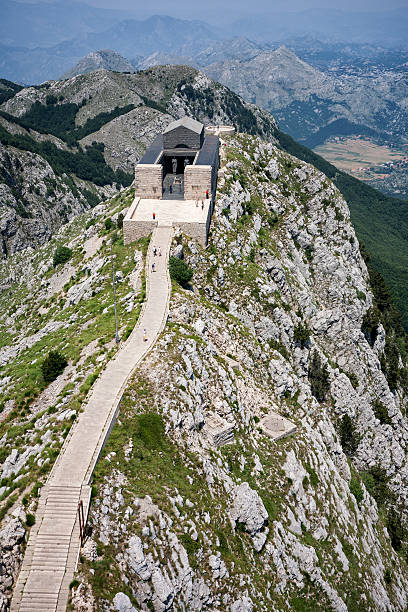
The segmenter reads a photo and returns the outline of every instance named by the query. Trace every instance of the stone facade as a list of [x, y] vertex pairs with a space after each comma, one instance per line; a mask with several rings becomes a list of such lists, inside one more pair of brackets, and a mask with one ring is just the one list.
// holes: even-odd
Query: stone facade
[[161, 164], [138, 164], [135, 168], [135, 195], [140, 197], [158, 199], [162, 198], [163, 168]]
[[184, 175], [184, 198], [188, 200], [205, 199], [207, 189], [211, 198], [212, 186], [212, 166], [202, 166], [192, 165], [186, 167]]

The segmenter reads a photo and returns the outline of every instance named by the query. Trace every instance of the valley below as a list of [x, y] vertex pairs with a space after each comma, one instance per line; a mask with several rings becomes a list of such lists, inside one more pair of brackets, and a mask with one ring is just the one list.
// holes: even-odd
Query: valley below
[[386, 144], [379, 144], [365, 137], [337, 137], [331, 138], [323, 144], [313, 148], [314, 152], [321, 156], [338, 168], [386, 193], [400, 197], [408, 197], [408, 185], [407, 181], [408, 163], [408, 145], [391, 146]]

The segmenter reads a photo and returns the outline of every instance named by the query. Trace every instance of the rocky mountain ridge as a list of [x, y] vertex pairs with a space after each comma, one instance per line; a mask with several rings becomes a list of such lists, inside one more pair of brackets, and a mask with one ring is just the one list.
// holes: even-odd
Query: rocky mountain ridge
[[[379, 522], [381, 513], [362, 482], [356, 487], [358, 477], [380, 465], [390, 476], [387, 483], [405, 507], [407, 426], [405, 391], [391, 393], [378, 364], [385, 338], [380, 330], [372, 347], [361, 330], [364, 313], [374, 301], [344, 201], [334, 187], [314, 169], [255, 139], [239, 137], [230, 141], [220, 184], [209, 250], [203, 251], [187, 238], [178, 236], [176, 250], [194, 270], [194, 292], [176, 290], [172, 298], [170, 324], [127, 391], [119, 424], [109, 441], [95, 479], [98, 490], [91, 518], [94, 534], [78, 573], [79, 586], [73, 594], [74, 610], [92, 604], [96, 609], [213, 610], [231, 609], [240, 611], [301, 609], [366, 610], [405, 609], [407, 572], [403, 563], [394, 571], [390, 588], [383, 553], [399, 563]], [[265, 434], [264, 417], [271, 412], [294, 420], [299, 431], [289, 439], [273, 443]], [[207, 432], [214, 416], [234, 429], [235, 443], [215, 449]], [[311, 372], [317, 352], [327, 369], [328, 388], [321, 396], [313, 385]], [[380, 425], [371, 406], [383, 401], [396, 428]], [[339, 425], [348, 416], [356, 447], [350, 450]], [[155, 440], [146, 441], [143, 423], [159, 415]], [[89, 570], [103, 570], [104, 564], [114, 569], [103, 585]], [[299, 339], [299, 328], [310, 329], [309, 338]]]
[[[231, 40], [216, 42], [204, 50], [198, 49], [192, 54], [177, 54], [158, 51], [132, 63], [113, 55], [112, 60], [120, 71], [134, 71], [133, 65], [142, 70], [163, 64], [187, 64], [200, 69], [213, 79], [222, 83], [234, 91], [244, 99], [261, 107], [273, 114], [283, 130], [312, 148], [329, 137], [351, 133], [370, 136], [379, 141], [394, 144], [404, 142], [408, 117], [405, 101], [408, 84], [406, 71], [403, 63], [398, 65], [397, 59], [404, 59], [404, 54], [396, 54], [395, 63], [389, 66], [367, 65], [362, 56], [353, 66], [329, 64], [322, 70], [306, 62], [284, 45], [274, 49], [272, 45], [255, 43], [247, 39], [238, 37]], [[77, 66], [72, 72], [77, 73], [88, 71], [88, 60], [84, 57], [85, 67]], [[307, 55], [307, 45], [303, 47], [300, 41], [293, 41], [294, 46]], [[314, 56], [309, 49], [312, 62]], [[345, 131], [344, 121], [348, 125]]]
[[363, 133], [364, 126], [376, 131], [378, 138], [386, 139], [393, 144], [404, 138], [408, 117], [405, 101], [408, 84], [406, 72], [400, 69], [373, 71], [367, 70], [366, 74], [356, 75], [338, 72], [334, 75], [320, 71], [300, 59], [284, 46], [275, 50], [262, 52], [247, 60], [228, 60], [207, 66], [203, 70], [212, 78], [221, 82], [235, 91], [245, 99], [257, 104], [274, 114], [281, 128], [298, 140], [308, 143], [308, 137], [328, 125], [333, 124], [333, 136], [337, 135], [334, 122], [342, 117], [355, 126], [356, 133]]
[[[201, 610], [247, 612], [275, 610], [405, 610], [407, 603], [407, 451], [408, 435], [404, 339], [390, 322], [390, 306], [373, 284], [359, 249], [346, 203], [334, 185], [318, 170], [259, 138], [241, 134], [226, 140], [208, 249], [176, 231], [172, 252], [195, 270], [190, 290], [174, 285], [167, 328], [125, 392], [119, 417], [96, 470], [91, 517], [92, 534], [83, 550], [70, 602], [74, 610]], [[114, 327], [110, 296], [108, 242], [114, 235], [115, 266], [118, 279], [121, 333], [134, 324], [143, 300], [143, 243], [123, 247], [116, 223], [133, 197], [129, 192], [95, 208], [62, 228], [54, 241], [32, 252], [28, 265], [22, 253], [10, 257], [0, 283], [9, 289], [1, 294], [2, 324], [13, 321], [7, 345], [1, 348], [1, 401], [7, 417], [0, 424], [0, 445], [4, 469], [1, 508], [7, 507], [0, 535], [7, 554], [2, 558], [4, 607], [19, 565], [26, 520], [35, 507], [37, 493], [28, 486], [42, 483], [95, 375], [111, 355]], [[69, 366], [48, 389], [41, 385], [40, 365], [50, 346], [69, 356]], [[271, 433], [282, 416], [298, 426], [291, 437], [275, 442]], [[68, 262], [52, 270], [52, 252], [58, 242], [68, 245], [74, 253]], [[214, 431], [230, 429], [229, 444], [214, 446]], [[376, 321], [372, 314], [380, 305], [382, 314]]]
[[[1, 229], [3, 253], [11, 253], [26, 247], [37, 245], [50, 237], [51, 233], [78, 212], [97, 203], [101, 196], [115, 192], [118, 184], [129, 185], [133, 178], [134, 166], [157, 133], [161, 132], [174, 119], [186, 115], [192, 116], [205, 123], [235, 124], [240, 129], [261, 134], [270, 139], [277, 125], [269, 114], [245, 102], [224, 87], [213, 82], [203, 74], [187, 66], [155, 67], [135, 74], [125, 74], [104, 70], [100, 70], [61, 81], [51, 81], [39, 87], [17, 88], [5, 87], [4, 102], [0, 106], [0, 122], [3, 162], [1, 167], [2, 187]], [[18, 165], [19, 150], [26, 163], [23, 174], [19, 176], [11, 160], [15, 158]], [[58, 185], [62, 182], [69, 199], [62, 198]]]
[[[0, 139], [4, 146], [31, 153], [50, 166], [56, 177], [64, 177], [65, 184], [76, 201], [75, 210], [96, 204], [106, 188], [117, 189], [118, 185], [129, 185], [132, 181], [134, 165], [155, 136], [174, 118], [189, 115], [203, 122], [235, 125], [238, 131], [257, 134], [321, 169], [342, 191], [351, 209], [353, 221], [360, 240], [364, 242], [375, 266], [387, 280], [404, 318], [404, 324], [408, 325], [407, 303], [408, 285], [406, 234], [407, 215], [405, 201], [386, 197], [337, 169], [309, 150], [301, 146], [279, 130], [273, 117], [267, 112], [243, 100], [227, 88], [211, 80], [201, 72], [187, 66], [156, 66], [134, 74], [127, 74], [101, 70], [62, 81], [49, 82], [37, 87], [22, 88], [7, 81], [1, 82]], [[18, 190], [6, 168], [2, 182], [4, 186], [3, 217], [4, 253], [44, 240], [58, 225], [57, 216], [51, 217], [47, 201], [47, 195], [43, 195], [30, 213], [30, 198], [36, 187], [42, 194], [53, 193], [53, 184], [35, 185], [36, 172], [26, 172], [25, 177], [29, 182], [22, 194]], [[65, 209], [62, 221], [75, 214]], [[21, 214], [32, 214], [23, 221]], [[37, 223], [47, 228], [37, 228]]]

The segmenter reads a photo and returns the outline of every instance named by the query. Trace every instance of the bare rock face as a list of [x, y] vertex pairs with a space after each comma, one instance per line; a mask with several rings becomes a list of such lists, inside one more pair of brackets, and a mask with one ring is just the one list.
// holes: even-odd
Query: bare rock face
[[129, 565], [134, 572], [143, 580], [148, 580], [152, 575], [152, 570], [148, 568], [145, 557], [143, 549], [143, 545], [141, 539], [137, 536], [132, 536], [129, 542], [128, 549], [128, 561]]
[[122, 592], [118, 592], [113, 599], [113, 603], [115, 608], [118, 612], [137, 612], [133, 606], [128, 596]]
[[22, 557], [21, 545], [24, 540], [26, 531], [21, 522], [17, 517], [9, 521], [0, 531], [0, 611], [8, 610], [8, 599], [7, 595], [10, 595], [13, 584], [18, 573]]
[[47, 241], [57, 229], [75, 216], [89, 208], [86, 198], [78, 191], [74, 194], [64, 181], [64, 177], [56, 176], [50, 165], [41, 156], [27, 151], [23, 152], [0, 144], [0, 250], [3, 256], [7, 256], [22, 250], [28, 246], [36, 247]]
[[247, 482], [244, 482], [236, 487], [233, 493], [234, 500], [229, 515], [235, 527], [237, 523], [241, 523], [246, 531], [250, 534], [253, 540], [255, 550], [258, 552], [263, 549], [269, 529], [267, 528], [268, 514], [262, 501], [258, 493], [251, 488]]

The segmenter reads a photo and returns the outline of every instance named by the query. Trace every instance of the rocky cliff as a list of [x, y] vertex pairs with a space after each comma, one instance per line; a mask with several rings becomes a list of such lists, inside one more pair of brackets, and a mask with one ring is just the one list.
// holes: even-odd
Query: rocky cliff
[[[363, 332], [365, 315], [375, 300], [343, 198], [321, 173], [259, 140], [241, 137], [229, 142], [216, 207], [209, 250], [203, 251], [182, 235], [175, 250], [194, 270], [193, 290], [175, 290], [171, 304], [171, 317], [166, 330], [127, 391], [119, 419], [95, 475], [97, 491], [91, 516], [92, 537], [84, 554], [73, 595], [74, 609], [165, 610], [400, 610], [406, 609], [408, 577], [402, 542], [407, 493], [407, 443], [406, 396], [398, 384], [392, 392], [381, 367], [386, 339], [381, 324], [369, 342]], [[298, 427], [295, 435], [275, 441], [288, 426], [286, 419]]]
[[[95, 473], [89, 535], [72, 589], [72, 607], [77, 610], [228, 610], [239, 612], [262, 610], [405, 610], [407, 605], [407, 444], [405, 339], [394, 320], [387, 296], [370, 279], [343, 198], [331, 182], [317, 170], [256, 137], [238, 135], [225, 143], [209, 246], [206, 250], [178, 232], [172, 248], [195, 272], [188, 290], [174, 285], [169, 320], [161, 337], [125, 392], [119, 417]], [[32, 255], [29, 274], [19, 273], [24, 260], [19, 254], [9, 260], [6, 278], [13, 295], [3, 309], [17, 308], [8, 346], [3, 348], [2, 397], [7, 416], [0, 433], [1, 449], [6, 471], [2, 503], [7, 512], [0, 537], [9, 541], [3, 561], [3, 591], [8, 593], [18, 567], [22, 523], [35, 506], [35, 489], [30, 491], [31, 482], [42, 482], [93, 379], [88, 378], [108, 360], [114, 329], [110, 307], [106, 240], [113, 231], [103, 219], [115, 217], [129, 199], [116, 200], [94, 211], [95, 222], [75, 220], [57, 238], [73, 247], [73, 259], [55, 273], [39, 263], [48, 257], [50, 245]], [[123, 317], [136, 317], [143, 294], [137, 280], [144, 245], [124, 246], [115, 241]], [[51, 345], [70, 355], [70, 370], [48, 391], [39, 389], [39, 363]], [[34, 296], [41, 308], [41, 328], [35, 310], [26, 311]]]

